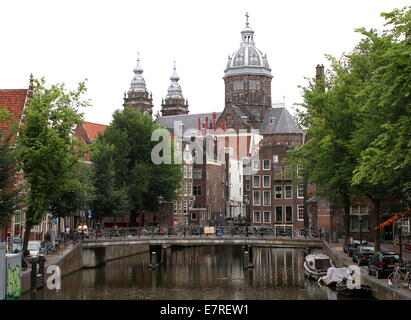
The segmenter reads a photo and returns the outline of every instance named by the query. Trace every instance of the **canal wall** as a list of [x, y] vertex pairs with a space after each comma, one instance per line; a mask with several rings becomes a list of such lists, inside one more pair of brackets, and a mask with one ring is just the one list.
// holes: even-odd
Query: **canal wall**
[[[79, 242], [71, 248], [64, 251], [63, 255], [57, 256], [47, 261], [45, 269], [47, 270], [47, 266], [51, 265], [55, 265], [59, 266], [62, 278], [63, 277], [80, 270], [84, 268], [95, 267], [109, 261], [141, 253], [148, 252], [149, 248], [148, 244], [128, 245], [121, 245], [104, 248], [104, 257], [99, 256], [98, 263], [94, 262], [90, 263], [94, 258], [92, 255], [95, 250], [88, 250], [82, 247], [82, 242]], [[21, 273], [22, 289], [22, 294], [31, 290], [31, 273], [29, 269]]]
[[[370, 276], [365, 268], [361, 268], [361, 281], [365, 284], [370, 286], [373, 290], [373, 296], [379, 300], [411, 300], [411, 292], [407, 291], [407, 289], [400, 289], [394, 288], [389, 286], [387, 279], [378, 280], [374, 277]], [[347, 256], [332, 246], [324, 242], [324, 253], [330, 257], [334, 263], [336, 267], [347, 267], [354, 264]]]

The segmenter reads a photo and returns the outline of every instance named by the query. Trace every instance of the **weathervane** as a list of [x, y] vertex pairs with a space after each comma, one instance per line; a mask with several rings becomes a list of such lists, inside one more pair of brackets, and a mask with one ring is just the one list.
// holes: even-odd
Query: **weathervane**
[[245, 15], [246, 17], [246, 27], [249, 27], [249, 21], [248, 20], [249, 16], [247, 11]]

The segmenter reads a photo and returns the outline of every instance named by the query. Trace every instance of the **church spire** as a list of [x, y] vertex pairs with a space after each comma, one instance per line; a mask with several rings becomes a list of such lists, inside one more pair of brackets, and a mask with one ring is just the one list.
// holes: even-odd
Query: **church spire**
[[153, 106], [152, 101], [152, 97], [147, 90], [145, 81], [142, 75], [143, 71], [144, 71], [140, 64], [140, 56], [138, 51], [137, 56], [137, 63], [133, 70], [134, 74], [130, 84], [130, 88], [124, 98], [124, 106], [129, 106], [146, 114], [152, 115], [152, 110]]
[[130, 91], [135, 91], [140, 92], [147, 91], [146, 86], [146, 84], [144, 78], [142, 75], [144, 71], [140, 65], [140, 61], [139, 52], [137, 54], [137, 63], [134, 69], [133, 68], [134, 76], [132, 80], [131, 79], [131, 84]]
[[167, 94], [162, 104], [162, 109], [161, 111], [163, 116], [184, 114], [188, 114], [188, 104], [187, 100], [183, 96], [181, 88], [178, 82], [180, 78], [179, 77], [176, 71], [176, 65], [174, 60], [173, 72], [170, 77], [171, 82], [168, 89]]

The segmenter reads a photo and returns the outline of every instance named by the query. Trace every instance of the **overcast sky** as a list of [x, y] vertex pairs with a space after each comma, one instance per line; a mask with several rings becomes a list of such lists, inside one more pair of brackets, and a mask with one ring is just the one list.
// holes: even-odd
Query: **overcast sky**
[[228, 55], [233, 53], [240, 45], [240, 33], [245, 24], [245, 12], [249, 13], [250, 26], [255, 32], [254, 38], [257, 48], [266, 53], [272, 70], [272, 102], [285, 100], [288, 110], [293, 111], [293, 104], [301, 101], [298, 85], [306, 84], [304, 77], [314, 77], [316, 63], [327, 65], [324, 53], [339, 56], [344, 52], [350, 51], [361, 37], [353, 31], [358, 27], [382, 29], [384, 21], [379, 14], [407, 5], [410, 1], [394, 0], [358, 0], [332, 1], [312, 0], [262, 1], [254, 0], [184, 1], [126, 0], [106, 1], [21, 0], [0, 2], [0, 88], [27, 88], [30, 72], [36, 77], [44, 76], [49, 83], [64, 82], [70, 88], [74, 88], [77, 82], [87, 78], [88, 96], [93, 106], [84, 112], [87, 121], [109, 124], [113, 111], [122, 107], [124, 91], [129, 89], [138, 50], [148, 90], [152, 92], [154, 101], [154, 114], [161, 108], [161, 99], [166, 95], [174, 59], [184, 96], [188, 99], [190, 113], [222, 111], [224, 107], [224, 86], [223, 77]]

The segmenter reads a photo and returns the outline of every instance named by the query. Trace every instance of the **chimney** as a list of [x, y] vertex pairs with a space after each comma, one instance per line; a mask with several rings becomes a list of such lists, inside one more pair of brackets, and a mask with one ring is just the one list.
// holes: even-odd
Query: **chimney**
[[201, 119], [202, 118], [198, 117], [198, 131], [201, 131]]
[[316, 66], [316, 80], [320, 80], [324, 78], [324, 67], [325, 66], [317, 64], [319, 65]]
[[208, 116], [206, 116], [205, 121], [205, 130], [206, 128], [205, 133], [206, 134], [208, 134], [209, 125]]
[[213, 130], [215, 133], [216, 127], [216, 112], [213, 112], [212, 115], [212, 122]]

